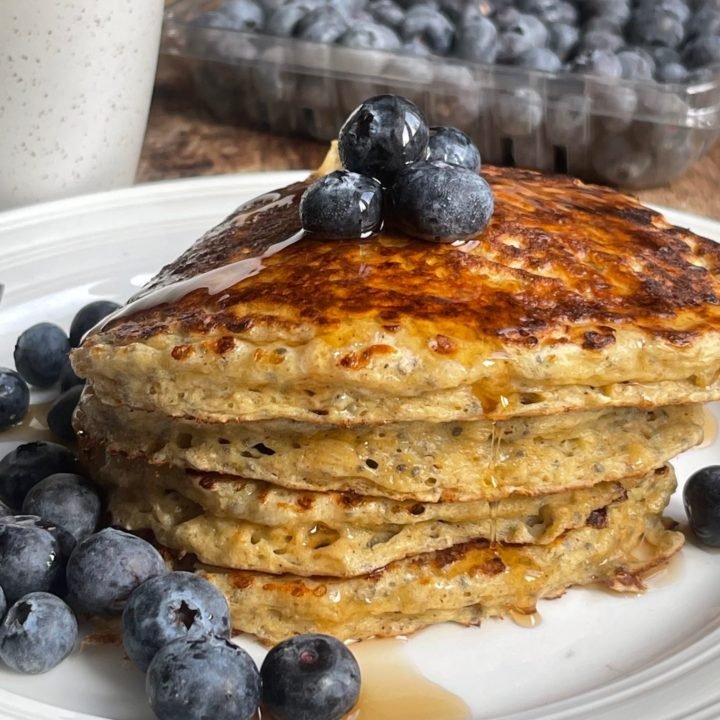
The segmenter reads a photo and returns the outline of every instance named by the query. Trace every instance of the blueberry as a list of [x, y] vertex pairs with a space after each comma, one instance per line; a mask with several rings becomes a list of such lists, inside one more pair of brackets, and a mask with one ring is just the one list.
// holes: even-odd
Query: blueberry
[[76, 375], [73, 369], [68, 357], [62, 370], [59, 379], [61, 392], [64, 392], [72, 387], [76, 385], [85, 385], [85, 380]]
[[609, 137], [601, 137], [595, 140], [592, 151], [592, 162], [594, 168], [603, 181], [619, 186], [634, 187], [642, 183], [651, 167], [651, 154], [642, 149], [635, 146], [623, 135], [613, 135]]
[[626, 23], [630, 17], [631, 11], [629, 0], [585, 0], [581, 4], [584, 12], [587, 16], [604, 17], [613, 22], [616, 26], [620, 27]]
[[415, 57], [421, 57], [423, 58], [431, 56], [433, 52], [429, 46], [419, 37], [416, 37], [402, 43], [400, 51], [403, 55], [407, 55]]
[[371, 20], [371, 16], [366, 12], [367, 4], [367, 0], [327, 0], [329, 6], [339, 12], [348, 22], [355, 18], [362, 18], [366, 16]]
[[420, 4], [413, 7], [407, 12], [399, 30], [401, 38], [406, 42], [416, 39], [420, 39], [427, 44], [433, 53], [440, 55], [447, 55], [453, 43], [455, 31], [454, 25], [444, 14], [429, 6]]
[[691, 13], [687, 4], [682, 0], [639, 0], [636, 5], [635, 12], [643, 13], [649, 11], [656, 13], [656, 14], [669, 15], [673, 17], [683, 24], [687, 22]]
[[52, 404], [49, 409], [47, 417], [47, 423], [49, 428], [57, 437], [66, 442], [72, 442], [75, 437], [75, 431], [72, 425], [72, 416], [80, 398], [83, 389], [83, 385], [75, 385], [60, 395]]
[[521, 87], [509, 92], [503, 92], [499, 94], [492, 110], [494, 120], [501, 136], [524, 136], [532, 134], [542, 123], [544, 110], [542, 96], [534, 89]]
[[549, 47], [554, 50], [560, 59], [564, 61], [569, 57], [579, 40], [580, 34], [578, 28], [572, 25], [563, 23], [558, 23], [549, 26]]
[[70, 533], [78, 542], [94, 532], [99, 522], [101, 510], [101, 503], [98, 491], [80, 475], [69, 473], [58, 473], [45, 478], [32, 488], [25, 498], [21, 511], [26, 514], [39, 516], [62, 527]]
[[690, 73], [681, 63], [668, 63], [657, 68], [655, 74], [655, 79], [663, 83], [685, 83], [689, 79]]
[[56, 666], [71, 653], [78, 640], [78, 624], [73, 612], [62, 600], [55, 596], [44, 592], [32, 592], [21, 598], [10, 607], [0, 626], [0, 660], [16, 671], [29, 674], [37, 674], [46, 672]]
[[86, 333], [94, 327], [102, 320], [121, 307], [118, 303], [106, 300], [98, 300], [87, 304], [78, 311], [71, 322], [69, 336], [71, 347], [78, 347]]
[[618, 53], [617, 57], [621, 64], [622, 68], [622, 77], [626, 79], [635, 80], [651, 80], [655, 69], [654, 63], [650, 57], [631, 50], [628, 50]]
[[299, 22], [311, 11], [322, 5], [322, 0], [291, 0], [291, 1], [279, 6], [269, 17], [266, 22], [264, 30], [267, 34], [284, 37], [289, 37], [293, 35]]
[[683, 49], [682, 58], [684, 64], [691, 70], [701, 68], [720, 63], [720, 36], [710, 36], [702, 36], [692, 41]]
[[651, 57], [657, 67], [658, 66], [673, 63], [681, 63], [681, 58], [680, 53], [675, 49], [662, 46], [652, 46], [643, 48]]
[[498, 39], [498, 32], [494, 24], [486, 18], [480, 16], [473, 20], [469, 20], [461, 24], [457, 35], [455, 51], [460, 58], [474, 62], [493, 63], [497, 56], [499, 48]]
[[533, 48], [544, 47], [548, 40], [548, 31], [544, 24], [532, 15], [520, 14], [513, 23], [508, 26], [498, 39], [499, 45], [497, 57], [498, 61], [504, 63], [513, 63]]
[[260, 4], [251, 0], [226, 0], [219, 9], [219, 13], [226, 17], [229, 24], [223, 27], [233, 30], [250, 32], [262, 30], [264, 22], [264, 10]]
[[602, 50], [598, 49], [581, 52], [572, 62], [571, 69], [575, 72], [602, 77], [615, 78], [620, 78], [622, 75], [622, 65], [620, 61], [614, 53], [608, 50]]
[[357, 49], [367, 49], [387, 51], [398, 50], [401, 46], [401, 42], [398, 36], [391, 28], [375, 23], [365, 21], [354, 23], [339, 40], [339, 44], [345, 47]]
[[405, 14], [403, 9], [393, 0], [372, 0], [368, 6], [368, 10], [376, 22], [387, 26], [394, 29], [398, 28], [402, 22]]
[[334, 171], [322, 177], [311, 185], [302, 196], [300, 210], [303, 228], [317, 237], [336, 238], [363, 238], [379, 231], [382, 227], [383, 209], [382, 186], [376, 180], [357, 173], [345, 171]]
[[720, 465], [706, 467], [692, 474], [685, 484], [683, 491], [683, 499], [691, 530], [702, 544], [712, 547], [720, 547]]
[[276, 720], [338, 720], [356, 704], [359, 696], [361, 679], [359, 666], [354, 656], [342, 642], [331, 636], [319, 634], [306, 634], [293, 637], [274, 646], [267, 654], [261, 667], [263, 690], [263, 703]]
[[43, 322], [30, 327], [19, 336], [14, 351], [14, 359], [16, 368], [21, 377], [28, 383], [40, 387], [48, 387], [54, 384], [58, 380], [70, 348], [70, 344], [67, 336], [61, 328], [51, 323]]
[[0, 460], [0, 498], [13, 508], [19, 509], [26, 495], [32, 487], [49, 475], [60, 472], [76, 472], [80, 467], [74, 454], [67, 448], [56, 443], [41, 441], [36, 441], [20, 445]]
[[706, 7], [696, 12], [689, 21], [686, 27], [686, 33], [688, 37], [693, 38], [703, 35], [720, 35], [720, 9]]
[[8, 368], [0, 367], [0, 430], [5, 429], [22, 421], [28, 411], [30, 395], [28, 386], [18, 373]]
[[154, 547], [140, 538], [112, 528], [106, 528], [80, 542], [71, 555], [66, 570], [68, 590], [73, 600], [82, 611], [98, 614], [117, 613], [121, 612], [131, 592], [146, 579], [166, 573], [162, 557]]
[[408, 165], [399, 173], [389, 193], [389, 205], [393, 224], [408, 235], [436, 242], [451, 242], [467, 239], [478, 234], [489, 222], [494, 206], [492, 190], [484, 179], [470, 170], [438, 161], [419, 161]]
[[430, 127], [430, 136], [426, 159], [433, 161], [438, 160], [450, 164], [466, 168], [477, 173], [481, 165], [481, 157], [478, 149], [468, 136], [462, 131], [452, 127], [436, 127]]
[[59, 541], [47, 530], [24, 521], [21, 516], [17, 521], [12, 517], [4, 517], [0, 523], [0, 585], [3, 589], [8, 600], [11, 604], [27, 593], [35, 591], [54, 591], [62, 578], [63, 559]]
[[339, 155], [344, 167], [349, 170], [377, 178], [388, 185], [396, 175], [406, 164], [424, 156], [428, 145], [429, 131], [425, 118], [416, 105], [404, 98], [394, 95], [380, 95], [367, 100], [352, 112], [340, 130], [338, 142]]
[[128, 656], [142, 671], [146, 670], [158, 650], [177, 638], [198, 638], [209, 634], [230, 639], [230, 610], [224, 595], [214, 586], [206, 580], [190, 572], [172, 572], [145, 581], [133, 591], [123, 612], [123, 644]]
[[614, 52], [621, 48], [626, 42], [620, 34], [599, 29], [587, 32], [581, 37], [579, 45], [581, 51], [601, 50]]
[[300, 39], [312, 42], [331, 44], [337, 41], [348, 30], [348, 23], [341, 13], [331, 6], [322, 6], [309, 12], [297, 25], [296, 34]]
[[630, 29], [630, 36], [635, 43], [642, 45], [660, 45], [672, 48], [678, 47], [682, 42], [684, 35], [683, 23], [673, 15], [655, 11], [652, 7], [640, 10], [634, 14]]
[[556, 53], [548, 48], [534, 48], [520, 58], [517, 64], [521, 67], [535, 71], [553, 73], [560, 71], [562, 67], [562, 62]]
[[254, 717], [260, 703], [261, 687], [260, 675], [250, 655], [225, 638], [208, 636], [196, 639], [180, 638], [170, 643], [157, 652], [148, 669], [146, 677], [146, 691], [151, 708], [159, 720], [195, 720], [199, 718], [211, 718], [215, 720], [249, 720]]

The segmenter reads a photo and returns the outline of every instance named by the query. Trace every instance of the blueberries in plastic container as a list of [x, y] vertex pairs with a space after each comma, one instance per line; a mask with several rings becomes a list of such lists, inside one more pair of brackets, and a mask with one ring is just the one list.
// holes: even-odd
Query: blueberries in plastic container
[[101, 501], [98, 491], [81, 476], [73, 473], [58, 473], [45, 478], [32, 488], [25, 498], [21, 511], [26, 514], [39, 516], [64, 528], [79, 542], [94, 532], [99, 522], [101, 510]]
[[110, 527], [88, 537], [78, 544], [69, 559], [66, 572], [68, 591], [74, 603], [83, 611], [95, 614], [121, 613], [128, 598], [134, 589], [147, 579], [166, 573], [163, 558], [153, 546], [141, 539], [128, 533]]
[[494, 198], [488, 183], [475, 172], [439, 161], [423, 161], [408, 164], [397, 176], [388, 194], [388, 221], [403, 232], [413, 237], [442, 243], [466, 240], [482, 231], [490, 220], [494, 207]]
[[55, 473], [64, 472], [75, 472], [80, 468], [76, 457], [68, 448], [56, 443], [41, 441], [36, 441], [20, 445], [0, 460], [0, 498], [13, 508], [19, 509], [26, 495], [32, 487], [46, 477]]
[[582, 51], [588, 51], [599, 50], [615, 52], [626, 43], [620, 34], [600, 29], [596, 29], [588, 32], [581, 36], [579, 44]]
[[495, 123], [501, 136], [524, 136], [532, 134], [542, 123], [544, 110], [542, 97], [535, 89], [522, 87], [509, 92], [499, 92], [492, 110]]
[[394, 29], [398, 28], [402, 22], [405, 15], [404, 10], [393, 0], [371, 0], [367, 9], [376, 22], [387, 26]]
[[37, 591], [55, 591], [62, 578], [63, 559], [59, 541], [47, 530], [24, 521], [22, 517], [16, 519], [12, 516], [3, 518], [0, 524], [0, 586], [4, 591], [8, 602], [13, 603], [27, 593]]
[[260, 4], [251, 0], [225, 0], [218, 12], [227, 18], [229, 23], [228, 28], [233, 30], [242, 31], [258, 31], [262, 29], [264, 22], [264, 10]]
[[495, 61], [499, 50], [498, 37], [498, 32], [494, 24], [486, 18], [480, 17], [462, 22], [459, 27], [456, 42], [456, 53], [460, 58], [475, 62], [491, 63]]
[[356, 703], [359, 696], [361, 679], [359, 666], [350, 650], [341, 642], [334, 637], [318, 634], [305, 634], [293, 637], [278, 644], [269, 651], [261, 667], [263, 690], [263, 702], [276, 720], [337, 720], [346, 714]]
[[562, 67], [562, 62], [558, 56], [552, 49], [544, 48], [534, 48], [520, 58], [517, 64], [529, 70], [542, 72], [553, 73], [560, 71]]
[[398, 50], [401, 46], [401, 41], [397, 34], [390, 28], [380, 24], [365, 21], [353, 23], [349, 29], [340, 37], [339, 44], [345, 47], [357, 49], [366, 49], [386, 51], [391, 51]]
[[449, 164], [467, 168], [473, 172], [478, 172], [481, 165], [481, 159], [479, 150], [468, 136], [457, 128], [441, 126], [430, 127], [430, 136], [426, 159], [432, 161], [441, 161]]
[[573, 71], [584, 74], [610, 78], [620, 78], [622, 75], [622, 65], [616, 54], [608, 50], [597, 49], [580, 52], [574, 59], [571, 66]]
[[298, 23], [295, 31], [298, 38], [308, 41], [329, 44], [336, 42], [348, 29], [348, 22], [339, 11], [331, 6], [321, 6], [311, 11]]
[[546, 133], [549, 141], [554, 145], [567, 147], [584, 146], [588, 145], [592, 136], [590, 118], [591, 120], [592, 99], [584, 95], [568, 94], [549, 104], [547, 111]]
[[562, 23], [557, 23], [549, 26], [549, 46], [558, 56], [563, 61], [567, 60], [579, 41], [580, 33], [577, 27], [573, 25]]
[[683, 491], [683, 499], [691, 530], [702, 544], [711, 547], [720, 547], [720, 465], [706, 467], [696, 472], [686, 481]]
[[679, 46], [683, 39], [684, 35], [683, 23], [673, 15], [657, 11], [653, 8], [649, 7], [637, 11], [633, 16], [630, 31], [630, 37], [636, 43], [642, 45], [659, 45], [674, 48]]
[[353, 111], [340, 130], [338, 140], [339, 155], [344, 167], [349, 170], [377, 178], [384, 183], [390, 184], [396, 175], [407, 163], [424, 157], [428, 145], [429, 131], [424, 115], [412, 102], [395, 95], [381, 95], [369, 99]]
[[600, 137], [596, 139], [592, 149], [592, 158], [593, 168], [604, 181], [620, 186], [632, 187], [642, 182], [651, 165], [651, 155], [643, 149], [633, 145], [625, 135], [613, 135], [609, 137]]
[[195, 720], [199, 718], [212, 718], [216, 720], [249, 720], [254, 717], [261, 700], [261, 681], [259, 672], [249, 654], [225, 638], [208, 636], [195, 639], [181, 638], [173, 641], [158, 651], [148, 669], [146, 677], [146, 690], [150, 706], [159, 720]]
[[30, 392], [26, 383], [17, 372], [9, 368], [0, 367], [0, 431], [18, 423], [22, 421], [29, 409]]
[[66, 442], [72, 442], [75, 437], [75, 431], [72, 425], [72, 416], [80, 398], [83, 389], [83, 385], [74, 385], [59, 396], [49, 408], [47, 418], [48, 427], [57, 437]]
[[317, 237], [348, 239], [368, 237], [382, 228], [383, 216], [383, 190], [379, 182], [372, 178], [358, 173], [346, 171], [334, 171], [314, 182], [304, 193], [301, 200], [300, 211], [303, 229]]
[[453, 43], [455, 31], [454, 26], [444, 14], [429, 6], [420, 4], [415, 6], [408, 10], [399, 29], [400, 36], [406, 42], [416, 39], [420, 39], [430, 48], [433, 53], [440, 55], [447, 55]]
[[282, 4], [273, 12], [269, 16], [266, 20], [264, 31], [268, 34], [283, 37], [290, 37], [294, 35], [298, 24], [302, 21], [306, 14], [322, 5], [322, 0], [291, 0], [289, 2]]
[[675, 83], [679, 84], [687, 82], [690, 76], [689, 71], [681, 63], [675, 62], [659, 66], [655, 72], [655, 79], [663, 83]]
[[689, 42], [683, 50], [682, 57], [683, 62], [690, 70], [701, 68], [715, 64], [720, 63], [720, 35], [716, 36], [712, 35], [704, 35]]
[[656, 63], [653, 57], [648, 51], [641, 47], [633, 46], [626, 46], [622, 51], [617, 54], [622, 66], [623, 77], [628, 79], [647, 80], [651, 80], [656, 68]]
[[202, 577], [189, 572], [172, 572], [146, 580], [133, 591], [123, 612], [123, 644], [128, 656], [142, 671], [146, 670], [156, 653], [163, 647], [177, 638], [198, 638], [209, 634], [229, 639], [231, 630], [229, 606], [225, 597], [216, 587]]
[[32, 326], [23, 332], [18, 338], [14, 352], [14, 359], [16, 368], [21, 377], [29, 384], [44, 388], [52, 386], [58, 380], [70, 348], [70, 343], [68, 337], [62, 329], [56, 325], [47, 322], [43, 322]]
[[0, 658], [6, 665], [19, 672], [30, 674], [38, 674], [46, 672], [56, 666], [71, 653], [78, 640], [78, 623], [72, 611], [59, 597], [43, 592], [34, 592], [26, 595], [13, 604], [0, 624]]

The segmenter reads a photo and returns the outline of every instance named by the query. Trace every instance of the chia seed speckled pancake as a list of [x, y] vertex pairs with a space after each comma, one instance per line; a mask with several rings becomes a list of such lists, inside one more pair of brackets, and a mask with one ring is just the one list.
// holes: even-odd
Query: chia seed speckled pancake
[[90, 392], [84, 393], [75, 425], [91, 443], [101, 442], [110, 452], [121, 452], [156, 464], [229, 474], [302, 490], [338, 490], [398, 499], [459, 501], [498, 499], [513, 493], [537, 495], [642, 475], [703, 440], [703, 418], [700, 406], [673, 406], [647, 411], [634, 408], [614, 408], [541, 417], [512, 419], [493, 423], [481, 420], [439, 424], [420, 422], [346, 428], [279, 420], [249, 423], [208, 424], [170, 418], [160, 414], [104, 405]]
[[354, 576], [369, 573], [399, 559], [480, 538], [491, 538], [502, 543], [547, 545], [571, 528], [578, 527], [612, 503], [622, 502], [640, 479], [598, 484], [588, 488], [539, 497], [512, 496], [499, 502], [435, 503], [404, 502], [336, 493], [304, 493], [285, 490], [267, 484], [185, 472], [174, 468], [156, 467], [85, 447], [85, 454], [92, 465], [93, 477], [104, 486], [113, 524], [132, 531], [151, 530], [160, 543], [183, 553], [194, 553], [202, 562], [232, 568], [301, 575]]
[[157, 275], [130, 306], [90, 336], [72, 356], [77, 373], [92, 380], [98, 397], [107, 402], [205, 421], [288, 419], [345, 425], [419, 420], [446, 422], [461, 419], [547, 414], [606, 406], [653, 406], [720, 399], [720, 245], [668, 224], [660, 214], [611, 189], [518, 169], [483, 167], [495, 195], [495, 216], [480, 236], [464, 244], [433, 244], [386, 232], [365, 240], [320, 241], [301, 236], [297, 204], [308, 182], [302, 182], [248, 202]]
[[249, 571], [229, 571], [217, 568], [200, 568], [200, 573], [219, 587], [230, 600], [234, 629], [254, 634], [272, 644], [296, 633], [325, 632], [344, 640], [407, 634], [433, 623], [452, 621], [464, 624], [476, 624], [488, 617], [508, 615], [511, 611], [532, 612], [538, 599], [560, 597], [570, 586], [601, 582], [619, 591], [637, 592], [643, 588], [642, 575], [667, 561], [683, 545], [683, 534], [665, 529], [660, 516], [674, 488], [674, 480], [666, 468], [661, 468], [655, 478], [630, 491], [627, 501], [608, 506], [604, 526], [590, 524], [568, 531], [549, 545], [491, 546], [485, 541], [476, 541], [398, 561], [366, 576], [348, 579], [306, 578], [288, 575], [277, 576]]

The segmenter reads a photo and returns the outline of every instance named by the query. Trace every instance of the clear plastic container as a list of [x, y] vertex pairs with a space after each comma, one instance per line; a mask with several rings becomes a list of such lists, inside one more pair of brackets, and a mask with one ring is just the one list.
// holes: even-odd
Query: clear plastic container
[[720, 136], [720, 69], [702, 83], [677, 85], [604, 79], [567, 73], [549, 74], [508, 66], [473, 63], [441, 57], [423, 58], [393, 53], [352, 49], [252, 33], [203, 27], [191, 21], [218, 3], [210, 0], [179, 0], [167, 8], [162, 49], [189, 64], [198, 95], [221, 121], [329, 141], [335, 137], [346, 116], [365, 98], [381, 93], [398, 93], [411, 99], [423, 109], [432, 125], [452, 125], [466, 131], [478, 145], [485, 163], [533, 168], [631, 188], [645, 188], [668, 183], [706, 153]]

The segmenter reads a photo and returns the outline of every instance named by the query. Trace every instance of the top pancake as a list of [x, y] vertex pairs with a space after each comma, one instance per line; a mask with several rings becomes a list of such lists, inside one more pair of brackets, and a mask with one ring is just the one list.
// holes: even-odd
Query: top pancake
[[649, 406], [720, 398], [720, 245], [667, 224], [660, 214], [613, 190], [525, 170], [485, 167], [483, 173], [495, 192], [496, 212], [483, 234], [464, 244], [436, 245], [385, 231], [371, 239], [322, 241], [301, 236], [298, 206], [306, 181], [248, 202], [161, 271], [122, 313], [90, 336], [73, 357], [76, 372], [91, 379], [102, 400], [214, 422], [284, 418], [345, 424], [413, 420], [447, 421], [452, 419], [540, 414], [608, 405]]

